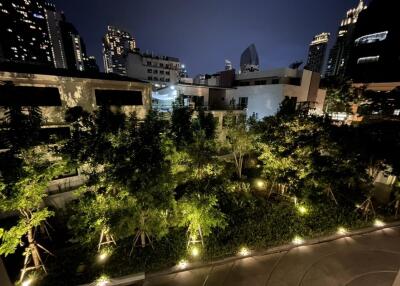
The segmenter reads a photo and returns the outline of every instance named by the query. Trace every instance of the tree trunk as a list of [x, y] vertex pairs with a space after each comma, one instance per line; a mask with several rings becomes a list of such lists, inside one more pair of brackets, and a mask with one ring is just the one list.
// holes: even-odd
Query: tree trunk
[[140, 235], [141, 239], [141, 244], [142, 248], [145, 248], [146, 244], [146, 239], [144, 230], [143, 232], [142, 230]]
[[34, 237], [32, 228], [31, 230], [30, 228], [27, 235], [29, 246], [27, 247], [31, 250], [30, 251], [35, 268], [39, 268], [41, 265], [41, 261]]

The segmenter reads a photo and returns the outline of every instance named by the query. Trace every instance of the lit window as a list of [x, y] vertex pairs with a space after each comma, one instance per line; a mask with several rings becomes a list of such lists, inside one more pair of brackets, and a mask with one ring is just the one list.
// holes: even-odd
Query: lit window
[[378, 56], [363, 57], [358, 59], [357, 62], [357, 64], [362, 64], [378, 62], [380, 58], [379, 54]]
[[376, 33], [363, 36], [355, 40], [356, 45], [364, 44], [368, 44], [376, 42], [384, 41], [386, 39], [389, 32], [387, 31], [383, 31], [385, 32]]
[[400, 109], [396, 109], [395, 111], [394, 109], [394, 114], [395, 116], [399, 116], [400, 114]]
[[36, 18], [40, 19], [44, 19], [44, 18], [41, 14], [35, 13], [32, 15]]

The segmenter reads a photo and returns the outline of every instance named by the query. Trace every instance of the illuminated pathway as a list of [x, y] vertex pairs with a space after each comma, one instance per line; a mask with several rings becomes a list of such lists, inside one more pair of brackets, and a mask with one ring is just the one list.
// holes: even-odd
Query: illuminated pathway
[[303, 246], [281, 253], [247, 258], [216, 266], [210, 266], [198, 269], [162, 276], [148, 277], [143, 286], [198, 286], [234, 286], [238, 285], [255, 286], [264, 285], [289, 286], [321, 286], [341, 285], [352, 286], [392, 286], [400, 266], [400, 228], [396, 227], [350, 238], [343, 238], [335, 241], [309, 246]]

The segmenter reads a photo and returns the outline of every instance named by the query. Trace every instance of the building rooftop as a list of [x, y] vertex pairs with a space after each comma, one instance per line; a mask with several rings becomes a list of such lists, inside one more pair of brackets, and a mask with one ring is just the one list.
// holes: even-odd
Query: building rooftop
[[64, 69], [57, 69], [40, 65], [25, 64], [6, 62], [0, 62], [0, 72], [22, 73], [46, 75], [66, 77], [82, 78], [93, 79], [105, 80], [122, 81], [128, 81], [135, 82], [148, 83], [148, 82], [133, 78], [109, 73], [77, 71], [73, 71]]
[[271, 69], [271, 70], [252, 72], [239, 74], [236, 75], [236, 80], [246, 80], [266, 78], [279, 77], [277, 78], [288, 77], [301, 77], [302, 72], [301, 70], [286, 68], [279, 68], [275, 69]]

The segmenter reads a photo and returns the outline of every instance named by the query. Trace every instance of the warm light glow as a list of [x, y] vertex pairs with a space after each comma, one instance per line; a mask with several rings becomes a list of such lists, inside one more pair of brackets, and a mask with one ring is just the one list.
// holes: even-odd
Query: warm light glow
[[239, 255], [242, 256], [248, 256], [250, 254], [250, 250], [246, 247], [242, 247], [239, 251]]
[[33, 279], [31, 278], [29, 279], [28, 279], [24, 281], [23, 281], [21, 285], [24, 286], [28, 286], [32, 285], [33, 281]]
[[256, 180], [255, 185], [256, 183], [256, 187], [260, 189], [264, 189], [265, 187], [265, 182], [263, 180], [259, 179], [260, 180]]
[[304, 206], [300, 206], [299, 205], [298, 210], [301, 215], [307, 214], [308, 211], [306, 207]]
[[98, 286], [105, 286], [110, 284], [109, 278], [105, 275], [103, 275], [98, 279], [97, 280], [95, 285]]
[[381, 227], [385, 226], [385, 223], [382, 221], [378, 219], [376, 219], [374, 223], [374, 226], [377, 227]]
[[191, 250], [191, 254], [194, 258], [195, 257], [199, 256], [200, 252], [200, 251], [197, 247], [193, 247]]
[[104, 262], [109, 256], [110, 255], [106, 252], [103, 252], [99, 254], [98, 259], [100, 262]]
[[186, 269], [188, 265], [188, 261], [183, 259], [184, 260], [179, 261], [178, 266], [179, 269]]
[[297, 236], [295, 236], [292, 242], [292, 243], [296, 245], [300, 245], [304, 243], [304, 241], [301, 237]]
[[348, 230], [347, 229], [343, 227], [339, 227], [337, 231], [337, 234], [342, 235], [344, 235], [348, 233]]

